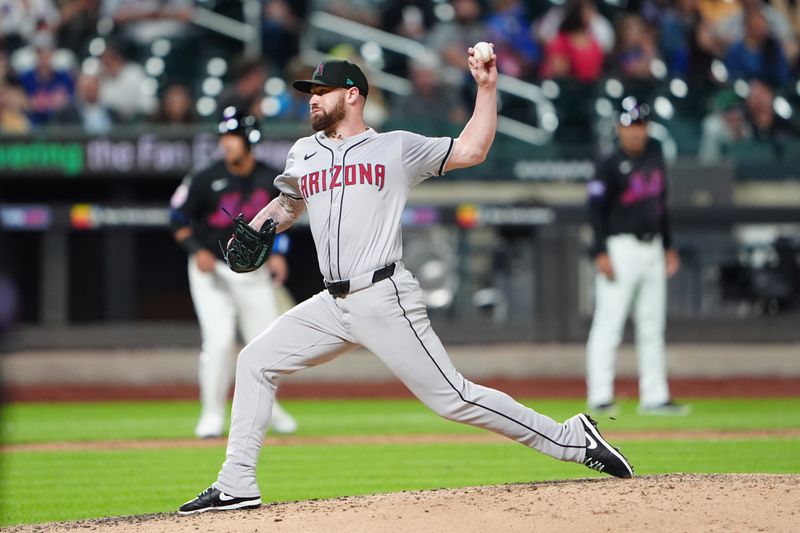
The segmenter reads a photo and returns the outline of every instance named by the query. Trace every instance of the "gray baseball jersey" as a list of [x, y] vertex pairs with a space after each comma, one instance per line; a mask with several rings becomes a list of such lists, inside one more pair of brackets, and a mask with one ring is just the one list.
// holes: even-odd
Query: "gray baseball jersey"
[[[455, 142], [449, 138], [429, 138], [403, 131], [379, 134], [370, 129], [342, 141], [327, 138], [322, 132], [298, 141], [289, 152], [285, 171], [276, 179], [276, 185], [283, 193], [305, 201], [322, 273], [328, 282], [348, 280], [349, 292], [335, 296], [326, 289], [281, 316], [260, 336], [243, 348], [237, 363], [236, 384], [226, 458], [214, 487], [241, 498], [260, 495], [255, 473], [263, 437], [268, 424], [278, 378], [330, 360], [360, 345], [375, 354], [422, 402], [442, 417], [494, 431], [564, 461], [583, 462], [586, 455], [586, 432], [578, 415], [561, 424], [519, 403], [506, 394], [468, 381], [457, 371], [430, 324], [418, 280], [401, 263], [401, 217], [410, 187], [429, 177], [443, 173]], [[389, 277], [377, 276], [392, 264]]]
[[285, 172], [274, 180], [277, 188], [288, 195], [305, 198], [312, 233], [317, 246], [319, 266], [323, 277], [328, 281], [349, 279], [401, 260], [402, 250], [401, 217], [410, 188], [429, 177], [442, 174], [453, 145], [453, 138], [431, 138], [404, 131], [379, 134], [371, 129], [343, 141], [329, 140], [322, 132], [299, 140], [289, 152]]

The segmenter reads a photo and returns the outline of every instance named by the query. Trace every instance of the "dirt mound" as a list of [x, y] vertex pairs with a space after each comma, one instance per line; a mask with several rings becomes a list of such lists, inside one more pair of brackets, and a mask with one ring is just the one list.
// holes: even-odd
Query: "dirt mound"
[[672, 474], [640, 477], [629, 480], [599, 479], [505, 485], [447, 490], [418, 491], [265, 505], [259, 510], [212, 513], [183, 517], [173, 513], [10, 528], [14, 532], [92, 531], [117, 532], [161, 531], [180, 532], [212, 531], [219, 532], [356, 532], [401, 531], [408, 533], [436, 531], [461, 533], [493, 531], [516, 532], [549, 531], [569, 532], [604, 531], [680, 531], [695, 532], [760, 531], [793, 531], [800, 522], [800, 475], [734, 474], [716, 475]]

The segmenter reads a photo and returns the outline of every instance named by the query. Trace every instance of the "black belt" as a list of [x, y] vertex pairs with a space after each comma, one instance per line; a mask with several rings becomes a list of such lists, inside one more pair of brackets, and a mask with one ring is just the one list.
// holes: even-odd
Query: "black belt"
[[638, 240], [644, 242], [650, 242], [660, 235], [658, 232], [643, 232], [641, 233], [636, 233], [635, 235]]
[[[350, 279], [327, 283], [329, 282], [325, 282], [325, 286], [329, 293], [335, 298], [341, 298], [346, 296], [350, 293], [351, 281]], [[394, 274], [396, 266], [394, 263], [374, 271], [372, 275], [371, 282], [373, 284], [388, 278]]]

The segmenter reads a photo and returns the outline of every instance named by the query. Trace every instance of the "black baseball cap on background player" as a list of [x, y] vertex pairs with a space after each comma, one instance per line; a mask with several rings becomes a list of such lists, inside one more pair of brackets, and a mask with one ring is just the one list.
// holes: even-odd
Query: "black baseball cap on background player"
[[623, 100], [624, 110], [620, 115], [618, 121], [621, 126], [625, 127], [638, 124], [647, 124], [650, 113], [650, 107], [646, 104], [637, 102], [634, 98], [627, 106]]
[[245, 139], [248, 146], [256, 144], [261, 140], [262, 134], [259, 128], [258, 121], [255, 116], [245, 113], [233, 106], [229, 106], [224, 109], [221, 119], [218, 125], [218, 131], [220, 135], [231, 134], [237, 135]]
[[368, 93], [368, 83], [366, 78], [361, 69], [356, 65], [345, 60], [333, 59], [323, 61], [318, 65], [313, 74], [311, 80], [298, 80], [293, 82], [293, 87], [299, 91], [310, 94], [313, 86], [321, 86], [341, 88], [346, 88], [355, 87], [359, 89], [360, 94], [366, 98]]

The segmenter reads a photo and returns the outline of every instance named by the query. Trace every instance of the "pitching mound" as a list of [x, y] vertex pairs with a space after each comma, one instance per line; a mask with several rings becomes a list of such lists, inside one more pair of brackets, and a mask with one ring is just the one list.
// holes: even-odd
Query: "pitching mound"
[[800, 475], [741, 474], [711, 475], [672, 474], [640, 477], [629, 480], [599, 479], [507, 485], [449, 490], [430, 490], [266, 505], [259, 510], [212, 513], [183, 517], [174, 513], [21, 527], [9, 530], [45, 532], [82, 530], [116, 532], [166, 531], [194, 533], [198, 531], [240, 532], [356, 532], [401, 531], [405, 533], [438, 531], [459, 533], [495, 531], [514, 532], [549, 531], [569, 532], [604, 531], [688, 531], [707, 532], [748, 531], [791, 531], [800, 523]]

